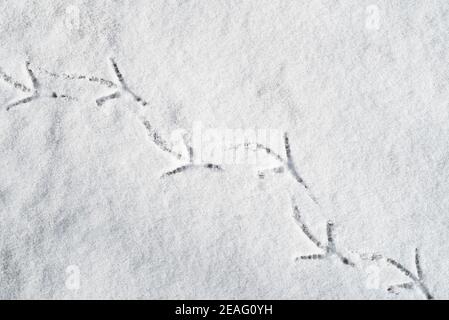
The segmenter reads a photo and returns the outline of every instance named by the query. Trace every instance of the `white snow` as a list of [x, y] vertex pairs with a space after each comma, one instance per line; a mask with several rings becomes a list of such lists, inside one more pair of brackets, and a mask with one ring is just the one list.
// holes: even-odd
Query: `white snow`
[[[0, 7], [0, 299], [32, 298], [75, 299], [87, 298], [298, 299], [426, 299], [422, 284], [437, 299], [449, 299], [449, 241], [449, 166], [449, 3], [445, 1], [287, 1], [259, 0], [237, 1], [63, 1], [41, 2], [2, 0]], [[258, 165], [242, 164], [223, 165], [222, 171], [198, 167], [161, 178], [163, 174], [190, 162], [161, 150], [141, 121], [145, 118], [166, 142], [176, 129], [186, 129], [188, 141], [195, 121], [206, 128], [235, 129], [265, 128], [287, 132], [294, 164], [310, 189], [306, 190], [287, 170], [258, 179]], [[345, 265], [335, 253], [318, 260], [296, 259], [301, 256], [324, 253], [304, 233], [293, 216], [293, 198], [307, 227], [323, 244], [327, 244], [326, 223], [332, 220], [335, 249], [355, 265]], [[414, 281], [391, 261], [399, 262], [417, 278], [415, 252], [418, 247], [423, 277]], [[29, 102], [6, 108], [18, 100], [33, 96], [34, 88], [26, 62], [39, 83], [39, 96]], [[116, 93], [121, 95], [98, 106], [96, 99]], [[116, 61], [126, 85], [118, 80], [110, 59]], [[412, 281], [414, 288], [409, 289], [388, 287]], [[287, 160], [283, 145], [271, 148]], [[136, 94], [149, 104], [136, 102]], [[114, 82], [108, 87], [100, 78]]]

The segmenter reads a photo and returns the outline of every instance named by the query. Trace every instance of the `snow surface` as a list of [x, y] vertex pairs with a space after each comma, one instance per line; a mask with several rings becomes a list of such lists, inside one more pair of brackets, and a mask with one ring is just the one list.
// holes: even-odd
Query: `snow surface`
[[[2, 299], [35, 298], [70, 299], [92, 298], [283, 299], [426, 299], [425, 289], [436, 299], [449, 299], [448, 259], [449, 203], [449, 1], [409, 1], [267, 0], [225, 1], [46, 1], [0, 1], [0, 295]], [[165, 138], [181, 127], [190, 135], [195, 121], [207, 128], [269, 128], [287, 132], [294, 164], [309, 189], [295, 179], [285, 164], [283, 173], [270, 173], [259, 179], [257, 165], [223, 165], [222, 171], [198, 167], [162, 178], [163, 174], [187, 162], [161, 149], [143, 124], [145, 119]], [[34, 95], [36, 82], [39, 86], [39, 98], [11, 107], [14, 102]], [[72, 74], [108, 79], [111, 83], [68, 77]], [[95, 100], [116, 92], [121, 96], [98, 105]], [[326, 224], [333, 222], [333, 242], [327, 243]], [[127, 87], [121, 84], [111, 62], [116, 61]], [[321, 242], [321, 249], [308, 238], [303, 226]], [[299, 257], [323, 253], [323, 259], [306, 260]], [[411, 283], [412, 288], [390, 288], [401, 283]], [[284, 159], [288, 159], [284, 148], [274, 148]], [[421, 272], [416, 269], [415, 252], [417, 247]], [[295, 203], [301, 214], [295, 220]], [[133, 93], [149, 104], [139, 103]], [[34, 85], [29, 69], [36, 78]]]

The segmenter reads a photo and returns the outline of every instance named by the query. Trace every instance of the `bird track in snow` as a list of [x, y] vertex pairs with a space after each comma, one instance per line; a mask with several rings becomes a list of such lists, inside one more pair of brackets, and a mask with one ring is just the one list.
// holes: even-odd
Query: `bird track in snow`
[[315, 204], [319, 205], [318, 199], [316, 197], [312, 192], [308, 184], [304, 180], [300, 174], [293, 159], [291, 154], [291, 150], [288, 133], [286, 131], [283, 136], [284, 147], [286, 156], [286, 159], [274, 151], [270, 148], [262, 144], [258, 143], [246, 142], [242, 144], [238, 144], [231, 147], [234, 149], [241, 147], [243, 145], [247, 150], [251, 147], [255, 150], [261, 150], [268, 154], [276, 160], [282, 165], [271, 169], [259, 170], [258, 177], [263, 179], [266, 173], [268, 172], [277, 174], [282, 173], [286, 170], [294, 179], [298, 183], [304, 188], [306, 192], [309, 197]]
[[352, 261], [341, 253], [337, 248], [336, 244], [334, 240], [334, 223], [331, 221], [327, 221], [326, 230], [327, 240], [325, 245], [312, 233], [302, 217], [299, 209], [294, 199], [292, 198], [293, 217], [295, 221], [300, 227], [303, 232], [310, 241], [315, 244], [318, 249], [322, 251], [318, 254], [306, 255], [301, 256], [295, 259], [296, 261], [303, 260], [320, 260], [334, 256], [335, 256], [344, 264], [353, 267], [356, 265]]
[[67, 100], [75, 100], [77, 99], [66, 94], [59, 94], [52, 90], [50, 94], [43, 94], [41, 89], [41, 85], [34, 72], [29, 61], [26, 61], [25, 66], [29, 77], [32, 83], [32, 89], [17, 81], [12, 79], [12, 77], [3, 72], [3, 71], [0, 67], [0, 75], [5, 82], [11, 85], [15, 88], [23, 92], [28, 93], [33, 93], [29, 96], [7, 104], [6, 109], [8, 111], [15, 107], [25, 104], [29, 103], [40, 98], [62, 99]]
[[395, 260], [390, 258], [386, 258], [388, 263], [396, 268], [400, 271], [411, 280], [411, 282], [403, 283], [396, 285], [390, 286], [388, 289], [389, 292], [394, 292], [395, 288], [404, 289], [408, 289], [410, 290], [415, 288], [419, 289], [424, 296], [429, 300], [433, 300], [434, 298], [432, 294], [430, 293], [428, 288], [424, 282], [424, 275], [422, 270], [419, 252], [418, 247], [415, 250], [415, 261], [416, 275], [409, 270], [400, 263]]
[[110, 57], [109, 60], [112, 66], [115, 75], [119, 83], [119, 85], [114, 86], [121, 88], [113, 93], [106, 96], [101, 97], [96, 100], [97, 105], [99, 106], [103, 105], [106, 101], [110, 100], [115, 99], [121, 96], [120, 91], [127, 93], [132, 96], [135, 101], [143, 106], [148, 105], [148, 102], [144, 100], [144, 99], [129, 88], [114, 58]]
[[187, 147], [189, 159], [188, 160], [188, 164], [184, 165], [182, 165], [174, 169], [164, 173], [161, 177], [163, 178], [166, 177], [181, 173], [189, 170], [200, 169], [208, 169], [212, 171], [225, 171], [223, 170], [222, 166], [211, 163], [205, 163], [195, 164], [194, 159], [195, 156], [193, 148], [190, 146], [188, 142], [184, 140], [184, 145]]

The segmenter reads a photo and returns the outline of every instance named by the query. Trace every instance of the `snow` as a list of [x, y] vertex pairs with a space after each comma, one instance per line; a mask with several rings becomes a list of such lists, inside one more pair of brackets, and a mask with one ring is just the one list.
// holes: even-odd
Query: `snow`
[[[0, 298], [103, 299], [113, 298], [268, 299], [426, 299], [425, 289], [436, 299], [449, 299], [448, 254], [449, 170], [449, 111], [448, 107], [449, 5], [446, 1], [265, 1], [54, 1], [50, 3], [7, 0], [0, 5]], [[272, 162], [221, 164], [215, 171], [187, 159], [185, 146], [192, 142], [195, 122], [207, 130], [270, 129], [288, 133], [291, 158], [283, 143], [266, 142], [273, 153], [260, 153]], [[301, 228], [303, 224], [323, 244], [319, 248]], [[283, 165], [283, 173], [266, 172], [261, 179], [258, 171]], [[182, 128], [186, 135], [176, 143], [169, 138]], [[304, 182], [300, 183], [287, 163], [293, 163]], [[188, 169], [171, 175], [163, 175], [184, 165]], [[389, 288], [409, 281], [413, 288]], [[301, 222], [293, 216], [295, 204], [301, 213]], [[309, 255], [324, 255], [323, 259], [300, 259]], [[332, 221], [331, 243], [325, 226]], [[184, 152], [181, 160], [167, 150]], [[96, 100], [115, 95], [100, 105]], [[29, 103], [13, 104], [30, 96]], [[343, 256], [355, 266], [341, 263]], [[276, 152], [285, 162], [272, 158]], [[123, 80], [114, 69], [115, 61]]]

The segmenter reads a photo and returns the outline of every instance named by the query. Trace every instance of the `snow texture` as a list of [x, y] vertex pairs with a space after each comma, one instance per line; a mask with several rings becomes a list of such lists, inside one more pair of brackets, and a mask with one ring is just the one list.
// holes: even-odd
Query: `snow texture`
[[[112, 298], [167, 299], [449, 299], [449, 85], [449, 1], [355, 0], [276, 0], [58, 1], [46, 2], [2, 0], [0, 10], [0, 299], [107, 299]], [[247, 141], [242, 146], [248, 153], [257, 151], [274, 162], [268, 169], [252, 164], [195, 163], [198, 148], [191, 143], [195, 122], [206, 128], [248, 129], [255, 128], [276, 129], [284, 134], [278, 146]], [[183, 155], [170, 137], [179, 128], [185, 129]]]

